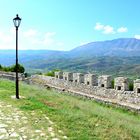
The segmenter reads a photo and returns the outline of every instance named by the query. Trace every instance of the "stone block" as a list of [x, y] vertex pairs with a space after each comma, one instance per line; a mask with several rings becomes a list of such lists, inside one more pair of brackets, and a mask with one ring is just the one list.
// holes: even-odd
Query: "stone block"
[[63, 72], [63, 78], [64, 80], [71, 81], [72, 83], [73, 79], [73, 73], [69, 72]]
[[118, 77], [114, 79], [114, 86], [115, 90], [128, 91], [129, 89], [129, 79], [124, 77]]
[[84, 74], [80, 73], [73, 73], [73, 82], [80, 83], [84, 83]]
[[97, 75], [95, 74], [85, 74], [85, 76], [84, 81], [85, 85], [96, 86], [97, 86], [98, 82]]
[[140, 79], [136, 79], [135, 81], [134, 79], [134, 91], [136, 94], [140, 94]]
[[62, 79], [63, 79], [63, 72], [59, 71], [60, 72], [55, 72], [55, 78]]
[[112, 77], [109, 75], [101, 75], [103, 76], [99, 76], [98, 81], [98, 86], [100, 87], [111, 88], [112, 86], [111, 81], [112, 83]]

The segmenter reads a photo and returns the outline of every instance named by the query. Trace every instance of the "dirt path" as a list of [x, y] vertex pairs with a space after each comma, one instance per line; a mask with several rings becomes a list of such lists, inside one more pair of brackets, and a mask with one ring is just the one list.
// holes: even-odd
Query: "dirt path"
[[[3, 103], [5, 102], [0, 102], [0, 140], [59, 140], [68, 139], [61, 130], [58, 130], [56, 126], [47, 116], [48, 115], [41, 115], [41, 112], [42, 111], [38, 112], [40, 115], [39, 119], [34, 112], [34, 111], [25, 114], [23, 111], [21, 111], [9, 104]], [[44, 126], [46, 127], [43, 127]]]

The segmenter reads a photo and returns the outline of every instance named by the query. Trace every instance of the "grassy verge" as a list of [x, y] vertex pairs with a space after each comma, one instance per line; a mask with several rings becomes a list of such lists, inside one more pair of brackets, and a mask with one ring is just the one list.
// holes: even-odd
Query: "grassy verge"
[[[25, 84], [20, 84], [20, 95], [26, 97], [25, 99], [15, 100], [10, 98], [10, 96], [15, 94], [15, 86], [14, 82], [4, 80], [0, 80], [0, 101], [8, 102], [14, 106], [27, 113], [29, 113], [32, 111], [39, 117], [44, 114], [46, 114], [50, 117], [52, 121], [56, 123], [58, 128], [59, 129], [63, 130], [65, 134], [70, 138], [68, 139], [77, 140], [81, 140], [102, 139], [100, 140], [107, 139], [115, 140], [128, 139], [126, 140], [132, 139], [136, 139], [136, 140], [140, 139], [140, 115], [131, 113], [126, 111], [122, 109], [117, 109], [113, 107], [104, 105], [85, 99], [64, 94], [59, 94], [58, 92], [51, 90], [47, 90], [43, 88], [34, 86], [30, 86]], [[44, 125], [39, 127], [46, 127], [44, 122]], [[40, 110], [42, 112], [40, 115]]]

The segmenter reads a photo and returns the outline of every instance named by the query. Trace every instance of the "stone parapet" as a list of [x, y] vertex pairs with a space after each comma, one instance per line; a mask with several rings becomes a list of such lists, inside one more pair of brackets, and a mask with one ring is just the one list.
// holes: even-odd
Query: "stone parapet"
[[62, 79], [63, 79], [63, 72], [61, 71], [57, 71], [59, 72], [55, 72], [55, 78]]
[[108, 75], [101, 75], [103, 76], [99, 76], [98, 79], [98, 86], [100, 87], [111, 88], [112, 86], [111, 82], [112, 84], [112, 76]]
[[134, 92], [138, 95], [140, 95], [140, 79], [136, 79], [135, 81], [134, 79]]
[[98, 85], [98, 81], [97, 76], [96, 74], [85, 74], [84, 83], [85, 85], [96, 86]]
[[131, 108], [136, 107], [140, 112], [140, 96], [139, 96], [133, 91], [127, 91], [119, 90], [119, 91], [115, 89], [106, 88], [102, 88], [98, 86], [88, 86], [82, 83], [72, 82], [61, 79], [55, 78], [54, 77], [42, 76], [37, 75], [32, 77], [31, 78], [32, 83], [35, 83], [46, 86], [46, 87], [51, 86], [49, 87], [54, 87], [63, 91], [72, 92], [76, 93], [81, 94], [89, 98], [93, 97], [95, 100], [95, 97], [98, 101], [98, 99], [102, 101], [106, 101], [111, 103], [116, 104], [123, 106], [127, 106]]
[[69, 72], [63, 72], [63, 78], [64, 80], [71, 81], [72, 83], [73, 79], [73, 73]]
[[80, 73], [73, 73], [73, 82], [80, 83], [84, 83], [84, 74]]
[[128, 78], [122, 77], [118, 77], [114, 79], [114, 88], [117, 90], [128, 91], [129, 89], [129, 82]]

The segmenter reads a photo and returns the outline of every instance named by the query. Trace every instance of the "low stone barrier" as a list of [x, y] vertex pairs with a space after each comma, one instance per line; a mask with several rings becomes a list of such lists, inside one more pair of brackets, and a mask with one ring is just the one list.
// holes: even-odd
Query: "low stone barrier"
[[[15, 80], [16, 78], [16, 73], [14, 72], [8, 72], [0, 71], [0, 78], [5, 79], [11, 80]], [[23, 74], [19, 73], [18, 74], [19, 80], [22, 81], [26, 78], [25, 77]]]

